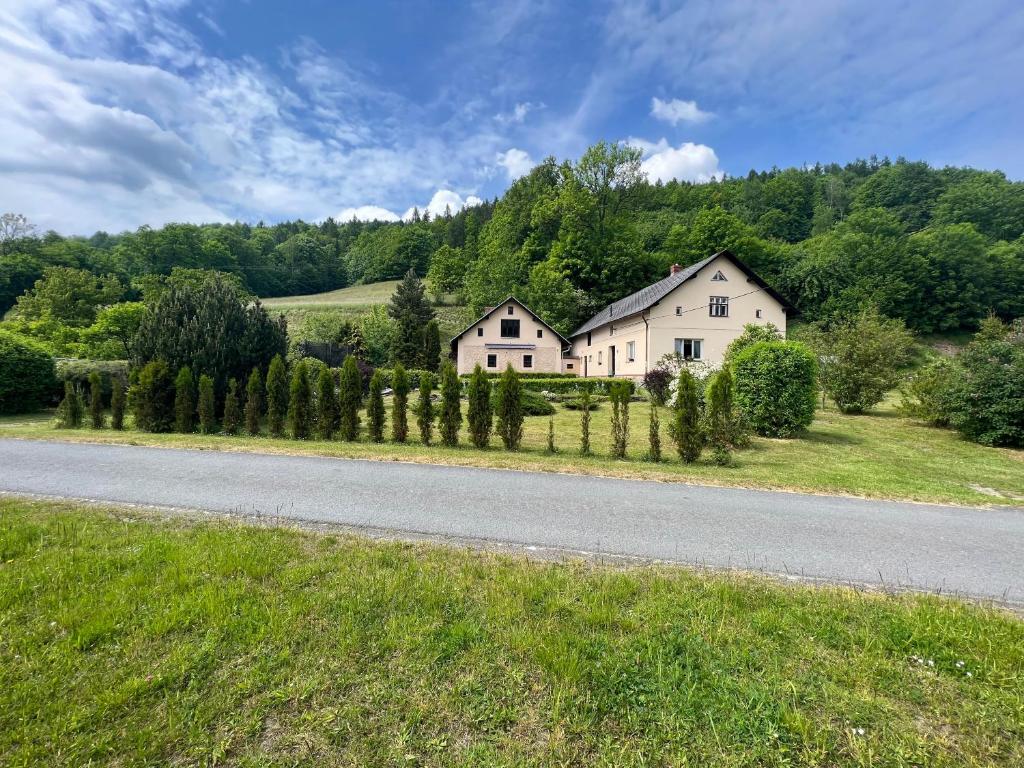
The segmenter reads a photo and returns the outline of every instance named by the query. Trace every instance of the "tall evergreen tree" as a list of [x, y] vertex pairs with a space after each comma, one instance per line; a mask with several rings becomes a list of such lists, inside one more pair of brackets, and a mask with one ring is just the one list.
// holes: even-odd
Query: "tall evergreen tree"
[[99, 372], [94, 370], [90, 374], [89, 378], [90, 388], [90, 400], [89, 409], [92, 429], [102, 429], [105, 425], [105, 418], [103, 406], [102, 387], [102, 380]]
[[120, 378], [115, 376], [111, 382], [112, 389], [111, 396], [111, 428], [115, 430], [120, 431], [124, 429], [124, 418], [126, 406], [126, 389], [125, 384]]
[[241, 416], [238, 392], [238, 382], [236, 378], [231, 378], [228, 383], [228, 389], [225, 397], [222, 424], [223, 433], [230, 435], [236, 434], [238, 430]]
[[369, 400], [367, 408], [368, 429], [371, 440], [376, 443], [380, 443], [384, 441], [385, 411], [383, 396], [383, 377], [379, 369], [372, 374], [369, 386]]
[[458, 437], [462, 422], [460, 399], [461, 391], [461, 385], [454, 365], [450, 360], [446, 360], [441, 366], [440, 377], [441, 410], [440, 419], [440, 430], [441, 440], [444, 445], [452, 447], [458, 445]]
[[733, 381], [730, 366], [725, 366], [712, 377], [706, 392], [706, 427], [707, 439], [712, 449], [715, 463], [724, 466], [729, 464], [731, 460], [730, 452], [736, 431], [736, 421], [734, 413], [734, 402]]
[[657, 462], [661, 461], [661, 449], [660, 422], [657, 404], [653, 398], [650, 402], [649, 445], [648, 453], [646, 457], [648, 461]]
[[417, 421], [421, 439], [424, 445], [430, 445], [432, 440], [434, 409], [432, 401], [432, 395], [434, 386], [433, 375], [425, 371], [420, 374], [419, 398], [416, 408]]
[[248, 378], [246, 390], [245, 417], [246, 430], [249, 435], [256, 436], [260, 434], [260, 424], [263, 411], [263, 396], [264, 390], [262, 378], [258, 368], [253, 368]]
[[295, 365], [289, 390], [288, 420], [293, 439], [300, 440], [308, 439], [310, 432], [310, 409], [312, 397], [312, 390], [309, 378], [308, 367], [304, 358]]
[[398, 443], [405, 443], [408, 437], [408, 399], [410, 388], [409, 379], [404, 367], [401, 363], [396, 363], [392, 372], [392, 388], [393, 392], [392, 413], [392, 439]]
[[488, 447], [493, 425], [493, 412], [491, 404], [491, 382], [479, 364], [477, 364], [470, 378], [468, 389], [468, 423], [471, 442], [476, 448], [483, 449]]
[[609, 396], [612, 407], [612, 417], [611, 421], [612, 437], [611, 456], [618, 458], [625, 458], [628, 441], [629, 423], [629, 404], [633, 391], [633, 382], [628, 380], [614, 381], [609, 385]]
[[81, 395], [72, 380], [65, 380], [65, 395], [57, 410], [57, 427], [62, 428], [78, 428], [82, 425], [84, 406]]
[[340, 437], [347, 442], [357, 440], [360, 421], [358, 413], [362, 403], [362, 381], [354, 355], [348, 355], [342, 365], [339, 388]]
[[592, 384], [589, 382], [584, 382], [582, 386], [580, 399], [581, 423], [581, 437], [580, 452], [582, 456], [588, 456], [592, 454], [590, 434], [592, 399]]
[[214, 384], [213, 379], [206, 374], [202, 374], [199, 379], [198, 395], [198, 410], [200, 431], [204, 434], [212, 434], [216, 427], [216, 418]]
[[271, 437], [283, 437], [287, 412], [289, 393], [289, 387], [284, 362], [280, 355], [275, 355], [271, 362], [267, 375], [266, 386], [266, 397], [268, 424]]
[[196, 408], [194, 388], [195, 384], [191, 370], [187, 365], [180, 368], [175, 381], [175, 431], [182, 433], [192, 433], [195, 428], [195, 416]]
[[691, 373], [685, 368], [680, 372], [674, 406], [672, 437], [676, 443], [679, 455], [684, 463], [692, 463], [699, 458], [703, 445], [703, 438], [700, 421], [700, 411], [696, 381]]
[[133, 410], [135, 425], [140, 429], [155, 433], [171, 431], [174, 425], [174, 412], [175, 394], [174, 381], [169, 366], [162, 360], [154, 360], [144, 366], [139, 372], [129, 392], [129, 401]]
[[427, 370], [434, 372], [438, 372], [441, 364], [441, 347], [439, 326], [436, 319], [431, 319], [427, 324], [424, 330], [423, 367]]
[[555, 440], [555, 432], [553, 416], [549, 416], [549, 420], [547, 442], [546, 453], [554, 455], [557, 451]]
[[501, 437], [506, 450], [517, 451], [521, 443], [523, 431], [524, 411], [522, 401], [522, 386], [519, 376], [509, 363], [501, 376], [497, 386], [497, 431]]
[[412, 268], [410, 269], [396, 289], [388, 306], [388, 314], [397, 323], [397, 332], [392, 351], [392, 359], [408, 367], [421, 367], [424, 362], [424, 328], [436, 316], [425, 293], [425, 287]]
[[319, 437], [323, 440], [331, 440], [338, 427], [339, 417], [339, 405], [333, 373], [330, 368], [324, 366], [321, 370], [318, 378], [316, 391], [317, 409], [317, 428]]

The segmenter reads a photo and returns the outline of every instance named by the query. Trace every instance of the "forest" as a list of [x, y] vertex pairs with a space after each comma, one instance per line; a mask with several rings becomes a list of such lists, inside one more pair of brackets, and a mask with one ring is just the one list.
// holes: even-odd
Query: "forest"
[[425, 278], [435, 296], [452, 296], [476, 310], [513, 292], [566, 333], [601, 307], [664, 276], [670, 263], [689, 264], [725, 247], [740, 256], [800, 309], [804, 319], [829, 322], [869, 306], [923, 334], [975, 328], [989, 313], [1007, 319], [1024, 315], [1024, 183], [1010, 181], [1001, 172], [949, 167], [934, 168], [923, 162], [872, 158], [849, 163], [759, 171], [706, 184], [648, 182], [641, 170], [641, 152], [629, 145], [600, 142], [573, 161], [546, 160], [512, 184], [500, 198], [436, 217], [416, 212], [409, 221], [394, 223], [349, 221], [209, 224], [174, 224], [122, 233], [72, 237], [36, 232], [24, 217], [6, 214], [0, 232], [0, 307], [30, 324], [34, 319], [31, 289], [49, 268], [84, 270], [66, 275], [89, 284], [78, 289], [99, 296], [98, 305], [141, 299], [176, 268], [216, 270], [233, 275], [251, 295], [264, 297], [317, 293], [351, 285], [401, 278], [410, 268]]

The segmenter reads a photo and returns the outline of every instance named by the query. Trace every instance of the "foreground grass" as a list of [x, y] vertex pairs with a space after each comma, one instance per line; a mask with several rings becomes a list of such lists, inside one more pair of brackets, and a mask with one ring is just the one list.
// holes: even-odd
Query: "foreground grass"
[[0, 418], [0, 436], [123, 443], [171, 447], [317, 455], [549, 471], [788, 490], [971, 505], [1024, 504], [1024, 451], [989, 448], [964, 441], [951, 431], [932, 428], [898, 416], [890, 403], [869, 416], [844, 416], [833, 409], [821, 410], [805, 438], [790, 440], [755, 439], [751, 448], [735, 454], [735, 467], [715, 467], [707, 458], [689, 467], [680, 463], [668, 438], [668, 411], [662, 410], [662, 442], [666, 461], [656, 465], [642, 460], [647, 448], [647, 404], [632, 404], [628, 461], [610, 458], [610, 413], [606, 404], [593, 414], [592, 433], [593, 457], [579, 457], [579, 413], [559, 408], [554, 418], [559, 454], [546, 455], [548, 417], [531, 417], [526, 419], [523, 451], [511, 454], [496, 447], [484, 452], [469, 448], [464, 431], [462, 448], [425, 447], [416, 440], [405, 445], [358, 443], [283, 440], [221, 435], [155, 435], [132, 431], [54, 430], [50, 414]]
[[779, 585], [763, 577], [711, 576], [665, 569], [614, 570], [579, 564], [542, 564], [506, 556], [207, 522], [163, 520], [129, 512], [0, 499], [0, 762], [6, 765], [421, 765], [1012, 766], [1024, 762], [1024, 623], [1012, 615], [939, 598], [861, 594], [845, 589]]

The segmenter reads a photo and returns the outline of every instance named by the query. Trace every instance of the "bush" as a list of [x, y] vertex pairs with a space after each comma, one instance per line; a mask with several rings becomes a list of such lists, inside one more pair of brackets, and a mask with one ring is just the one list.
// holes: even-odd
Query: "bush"
[[362, 403], [362, 378], [355, 357], [350, 355], [345, 361], [342, 367], [339, 379], [339, 430], [341, 438], [346, 441], [353, 441], [357, 439], [359, 430], [360, 420], [358, 413]]
[[193, 433], [195, 425], [195, 413], [196, 407], [195, 403], [194, 382], [191, 370], [188, 366], [182, 366], [177, 375], [174, 386], [175, 392], [174, 408], [175, 412], [175, 431], [182, 433]]
[[317, 424], [318, 436], [323, 440], [331, 440], [339, 424], [339, 404], [333, 372], [325, 365], [320, 370], [316, 380]]
[[140, 429], [151, 432], [170, 432], [174, 424], [175, 387], [170, 368], [166, 362], [161, 360], [154, 360], [144, 366], [139, 373], [136, 381], [129, 391], [129, 399], [134, 415], [136, 426]]
[[[517, 371], [518, 375], [523, 382], [533, 379], [561, 379], [574, 380], [580, 382], [593, 379], [583, 379], [575, 374], [563, 373], [537, 372], [527, 372]], [[499, 379], [504, 373], [497, 372], [484, 371], [485, 377], [491, 380]], [[460, 378], [467, 380], [474, 374], [462, 374]]]
[[950, 387], [955, 370], [953, 360], [941, 359], [918, 370], [906, 379], [900, 389], [901, 401], [899, 409], [903, 415], [923, 421], [933, 426], [949, 427], [948, 399]]
[[55, 362], [58, 391], [63, 393], [63, 382], [70, 381], [76, 385], [80, 391], [84, 390], [89, 384], [91, 373], [96, 372], [100, 374], [102, 394], [105, 401], [109, 398], [113, 390], [112, 382], [119, 380], [123, 383], [128, 381], [129, 362], [118, 360], [114, 361], [79, 359], [62, 359]]
[[300, 360], [294, 368], [289, 390], [289, 397], [288, 420], [293, 439], [300, 440], [308, 439], [310, 432], [312, 389], [309, 378], [308, 368], [304, 359]]
[[289, 387], [284, 362], [280, 355], [275, 355], [270, 364], [266, 382], [266, 398], [268, 423], [270, 434], [274, 437], [283, 437], [289, 394]]
[[426, 371], [420, 378], [419, 396], [416, 408], [417, 422], [422, 443], [426, 445], [430, 445], [432, 438], [434, 411], [432, 400], [432, 396], [434, 384], [433, 375]]
[[423, 369], [407, 369], [398, 362], [394, 368], [382, 368], [378, 369], [381, 374], [382, 386], [386, 389], [395, 389], [395, 371], [401, 366], [404, 373], [409, 390], [418, 390], [420, 386], [422, 375], [428, 375], [433, 376], [432, 373]]
[[523, 389], [521, 393], [521, 399], [523, 412], [525, 416], [538, 416], [553, 415], [557, 409], [539, 393], [534, 391]]
[[263, 394], [264, 390], [262, 378], [258, 368], [253, 368], [248, 378], [246, 390], [245, 417], [246, 430], [250, 436], [257, 436], [260, 432], [260, 423], [263, 410]]
[[238, 380], [232, 377], [229, 381], [224, 403], [222, 426], [223, 432], [229, 435], [233, 435], [237, 433], [239, 427], [241, 414], [238, 393]]
[[649, 394], [652, 401], [657, 405], [661, 406], [665, 405], [668, 399], [673, 378], [672, 374], [668, 369], [657, 367], [646, 372], [643, 378], [643, 386]]
[[752, 324], [746, 324], [742, 333], [728, 345], [724, 358], [724, 365], [730, 365], [740, 353], [757, 343], [764, 342], [783, 341], [783, 334], [772, 322], [764, 325]]
[[198, 411], [200, 432], [204, 434], [212, 434], [216, 428], [216, 411], [213, 379], [205, 374], [202, 374], [199, 379]]
[[600, 405], [598, 399], [591, 397], [585, 398], [582, 394], [580, 397], [563, 401], [562, 405], [565, 409], [575, 411], [585, 410], [593, 411], [599, 409]]
[[735, 407], [735, 389], [731, 369], [727, 366], [713, 376], [706, 390], [705, 403], [705, 432], [707, 439], [715, 454], [715, 463], [726, 465], [730, 463], [729, 453], [731, 449], [746, 446], [749, 442], [745, 423]]
[[498, 420], [497, 425], [497, 431], [501, 438], [506, 449], [512, 451], [518, 450], [521, 444], [523, 429], [523, 390], [517, 374], [509, 364], [499, 381], [497, 389], [496, 408]]
[[493, 413], [490, 399], [491, 393], [491, 383], [479, 364], [477, 364], [469, 381], [467, 394], [468, 402], [468, 424], [471, 443], [478, 449], [484, 449], [488, 447], [493, 425]]
[[126, 386], [124, 381], [119, 379], [113, 379], [113, 387], [111, 395], [111, 428], [115, 430], [120, 431], [124, 429], [124, 419], [126, 404]]
[[800, 342], [757, 342], [737, 355], [732, 365], [735, 376], [735, 402], [756, 433], [769, 437], [791, 437], [807, 427], [813, 421], [816, 397], [817, 365], [814, 355]]
[[676, 391], [671, 435], [676, 444], [678, 453], [683, 463], [693, 463], [699, 458], [703, 447], [703, 437], [700, 421], [700, 409], [696, 379], [685, 367], [680, 373]]
[[65, 382], [65, 395], [57, 410], [57, 428], [81, 428], [84, 412], [84, 404], [78, 388], [72, 382]]
[[440, 375], [440, 392], [441, 396], [440, 431], [442, 444], [454, 448], [458, 443], [458, 436], [462, 421], [460, 401], [461, 387], [454, 365], [450, 360], [446, 360], [441, 364]]
[[382, 386], [388, 386], [387, 382], [390, 381], [393, 392], [392, 411], [392, 439], [398, 443], [406, 443], [408, 436], [408, 397], [410, 389], [410, 380], [403, 366], [399, 362], [391, 372], [383, 369], [378, 369]]
[[11, 414], [34, 411], [50, 403], [57, 383], [54, 360], [40, 344], [0, 329], [0, 413]]
[[578, 395], [582, 390], [584, 386], [590, 386], [592, 392], [607, 393], [609, 387], [612, 383], [623, 380], [619, 378], [597, 377], [591, 378], [520, 378], [521, 389], [539, 392], [548, 392], [556, 394], [567, 394]]
[[376, 443], [384, 442], [385, 410], [383, 398], [383, 389], [382, 378], [378, 371], [371, 378], [369, 390], [369, 403], [367, 409], [368, 429], [371, 440]]
[[612, 437], [611, 456], [618, 458], [625, 458], [628, 440], [629, 424], [629, 402], [633, 392], [633, 382], [628, 380], [620, 380], [611, 385], [609, 389], [609, 397], [612, 407], [611, 427]]
[[90, 396], [89, 409], [91, 425], [92, 429], [102, 429], [105, 425], [105, 420], [101, 376], [97, 371], [93, 371], [90, 375], [89, 381], [90, 387]]

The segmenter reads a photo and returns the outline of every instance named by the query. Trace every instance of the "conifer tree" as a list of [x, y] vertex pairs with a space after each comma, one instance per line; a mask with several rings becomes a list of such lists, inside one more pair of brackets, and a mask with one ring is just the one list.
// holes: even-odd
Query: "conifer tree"
[[133, 374], [134, 382], [129, 391], [129, 401], [133, 410], [136, 428], [152, 432], [170, 432], [174, 425], [174, 411], [175, 395], [174, 380], [168, 364], [162, 360], [153, 360], [146, 364], [137, 375]]
[[367, 408], [368, 429], [371, 440], [376, 443], [380, 443], [384, 441], [385, 411], [383, 396], [383, 377], [379, 369], [372, 374], [369, 386], [369, 400]]
[[722, 467], [731, 464], [731, 449], [735, 432], [737, 428], [734, 414], [733, 381], [730, 367], [726, 366], [713, 376], [706, 393], [706, 427], [707, 441], [712, 449], [714, 462]]
[[344, 441], [353, 441], [357, 439], [358, 435], [360, 420], [358, 413], [362, 403], [362, 381], [354, 355], [348, 355], [344, 361], [341, 371], [339, 387], [340, 436]]
[[425, 293], [425, 288], [413, 269], [410, 269], [396, 289], [388, 306], [388, 315], [397, 323], [397, 332], [390, 355], [394, 361], [410, 367], [422, 367], [424, 363], [424, 329], [434, 317], [434, 312]]
[[685, 367], [680, 373], [678, 382], [674, 407], [672, 436], [677, 446], [678, 454], [684, 463], [692, 463], [699, 458], [703, 444], [696, 380]]
[[77, 388], [72, 381], [68, 380], [65, 383], [65, 395], [57, 410], [57, 427], [62, 428], [81, 428], [84, 412], [84, 404]]
[[260, 433], [260, 424], [263, 411], [263, 394], [264, 390], [262, 378], [258, 368], [253, 368], [248, 379], [246, 390], [245, 417], [246, 430], [249, 435], [257, 437]]
[[611, 419], [612, 437], [611, 456], [618, 458], [625, 458], [628, 441], [629, 423], [629, 402], [633, 392], [633, 383], [627, 379], [610, 383], [609, 394], [612, 407], [612, 415]]
[[424, 445], [430, 445], [432, 438], [434, 411], [433, 403], [431, 398], [434, 386], [433, 375], [423, 370], [420, 375], [419, 397], [416, 409], [417, 422], [421, 439]]
[[90, 390], [90, 398], [89, 409], [92, 429], [102, 429], [105, 425], [105, 418], [103, 406], [102, 387], [102, 380], [98, 371], [92, 371], [89, 376]]
[[191, 369], [187, 365], [180, 368], [175, 381], [175, 431], [183, 433], [192, 433], [195, 428], [195, 414], [196, 410], [195, 395], [195, 385]]
[[396, 363], [392, 372], [392, 388], [393, 392], [392, 413], [392, 439], [398, 443], [405, 443], [408, 437], [408, 398], [410, 387], [407, 373], [401, 363]]
[[580, 399], [581, 413], [581, 445], [580, 452], [582, 456], [588, 456], [592, 454], [590, 438], [590, 433], [592, 398], [592, 384], [589, 382], [584, 382], [582, 387]]
[[500, 378], [497, 387], [497, 431], [501, 437], [506, 450], [515, 451], [519, 449], [522, 440], [524, 413], [522, 402], [522, 387], [520, 378], [509, 363]]
[[289, 393], [289, 386], [286, 374], [284, 362], [280, 355], [275, 355], [269, 366], [266, 383], [266, 400], [268, 423], [270, 433], [274, 438], [283, 436], [287, 412]]
[[557, 450], [555, 443], [554, 421], [553, 416], [549, 416], [549, 424], [546, 450], [548, 454], [555, 454]]
[[468, 386], [468, 424], [471, 442], [477, 449], [484, 449], [488, 447], [493, 425], [493, 412], [491, 402], [491, 382], [479, 364], [477, 364], [470, 378]]
[[656, 462], [661, 461], [660, 422], [657, 403], [652, 399], [650, 403], [649, 444], [648, 452], [646, 457], [649, 461]]
[[120, 431], [124, 429], [124, 419], [126, 404], [126, 388], [124, 382], [118, 377], [113, 377], [111, 383], [112, 388], [111, 399], [111, 428]]
[[333, 374], [330, 368], [325, 366], [321, 370], [317, 382], [316, 392], [317, 410], [317, 426], [318, 436], [323, 440], [331, 440], [338, 427], [339, 419], [339, 403]]
[[440, 417], [440, 434], [442, 443], [447, 446], [453, 447], [458, 445], [459, 433], [462, 422], [462, 418], [460, 401], [461, 385], [454, 364], [449, 360], [445, 360], [441, 367], [440, 378], [441, 410]]
[[216, 419], [214, 385], [212, 378], [202, 373], [199, 378], [198, 389], [198, 420], [200, 432], [204, 434], [212, 434], [216, 427]]
[[312, 397], [312, 390], [309, 378], [308, 369], [305, 359], [301, 359], [294, 368], [289, 390], [288, 421], [293, 439], [300, 440], [308, 439], [310, 432], [310, 408]]
[[427, 370], [437, 373], [441, 364], [441, 347], [439, 326], [436, 319], [431, 319], [427, 324], [423, 332], [424, 338], [423, 361], [423, 367]]
[[241, 416], [238, 392], [238, 381], [234, 378], [229, 379], [227, 392], [225, 397], [222, 424], [222, 429], [225, 434], [232, 435], [236, 434], [238, 430]]

